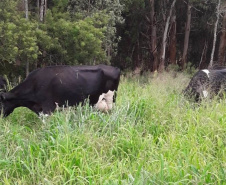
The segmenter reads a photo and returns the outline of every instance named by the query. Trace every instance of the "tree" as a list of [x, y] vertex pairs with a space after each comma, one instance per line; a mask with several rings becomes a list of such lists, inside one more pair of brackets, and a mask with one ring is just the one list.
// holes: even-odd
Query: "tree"
[[[25, 10], [25, 17], [27, 21], [29, 20], [28, 13], [28, 0], [24, 0]], [[26, 76], [28, 76], [29, 72], [29, 63], [27, 59], [26, 61]]]
[[225, 63], [225, 54], [226, 50], [225, 52], [226, 46], [226, 10], [225, 10], [223, 18], [223, 22], [221, 30], [221, 34], [219, 47], [218, 58], [218, 64], [223, 66]]
[[172, 14], [172, 12], [174, 8], [176, 1], [177, 0], [173, 0], [173, 1], [170, 8], [168, 17], [167, 17], [164, 30], [162, 42], [161, 54], [160, 58], [159, 71], [162, 72], [164, 70], [165, 66], [165, 61], [166, 49], [167, 35], [169, 27], [170, 21]]
[[28, 21], [28, 5], [27, 1], [22, 1], [23, 3], [21, 9], [18, 9], [18, 3], [12, 0], [4, 1], [0, 2], [0, 7], [2, 7], [0, 14], [1, 19], [0, 24], [0, 36], [1, 34], [0, 43], [1, 47], [0, 48], [0, 62], [15, 64], [22, 66], [27, 72], [28, 75], [29, 69], [28, 64], [37, 58], [38, 54], [37, 40], [36, 35], [36, 25], [32, 22]]
[[[39, 41], [40, 50], [46, 52], [46, 55], [44, 64], [89, 64], [93, 64], [96, 59], [96, 64], [104, 60], [106, 56], [104, 51], [102, 47], [102, 44], [104, 37], [105, 28], [96, 28], [94, 18], [86, 18], [83, 20], [76, 21], [72, 21], [65, 16], [65, 18], [58, 18], [58, 16], [51, 12], [48, 12], [46, 18], [45, 24], [40, 25], [41, 30], [38, 32], [40, 43]], [[43, 38], [42, 30], [45, 30], [45, 34]], [[50, 43], [46, 43], [50, 39], [46, 37], [48, 37], [52, 38], [51, 39]], [[44, 40], [47, 38], [47, 41]]]
[[187, 55], [188, 51], [189, 37], [190, 33], [191, 21], [191, 7], [192, 7], [189, 1], [189, 0], [187, 2], [187, 20], [185, 29], [184, 44], [183, 53], [181, 62], [181, 66], [182, 70], [184, 69], [187, 62]]
[[105, 37], [102, 44], [107, 55], [107, 60], [109, 64], [112, 56], [116, 55], [117, 51], [117, 45], [121, 37], [117, 37], [116, 32], [116, 25], [124, 22], [124, 20], [121, 15], [123, 7], [118, 0], [106, 1], [98, 0], [94, 1], [86, 0], [70, 0], [69, 3], [68, 8], [72, 17], [74, 17], [74, 19], [78, 19], [95, 16], [101, 18], [105, 18], [106, 22], [102, 22], [102, 26], [106, 27], [105, 33]]
[[15, 62], [18, 51], [17, 44], [15, 41], [17, 40], [18, 36], [15, 34], [17, 29], [17, 25], [16, 24], [13, 20], [18, 20], [20, 17], [15, 10], [16, 4], [14, 1], [0, 1], [0, 5], [1, 9], [0, 14], [1, 19], [0, 22], [0, 36], [1, 34], [0, 41], [0, 61], [5, 63], [7, 62], [11, 63]]
[[158, 66], [158, 56], [157, 43], [156, 24], [155, 4], [155, 0], [150, 0], [151, 9], [150, 18], [150, 25], [151, 29], [150, 27], [151, 33], [151, 54], [153, 54], [153, 66], [152, 71], [153, 71], [157, 70]]
[[219, 20], [220, 10], [221, 0], [218, 0], [217, 8], [216, 13], [216, 17], [217, 17], [214, 28], [214, 37], [212, 50], [211, 55], [209, 66], [212, 67], [213, 63], [214, 54], [216, 45], [217, 33], [218, 24]]
[[198, 65], [199, 69], [201, 69], [205, 68], [206, 60], [207, 60], [206, 57], [207, 52], [208, 48], [208, 44], [206, 40], [205, 42], [202, 53], [199, 65], [199, 67]]
[[47, 12], [47, 0], [37, 0], [37, 7], [39, 11], [39, 16], [40, 22], [43, 22], [44, 20], [44, 18]]
[[[34, 1], [22, 0], [10, 0], [6, 1], [0, 1], [0, 64], [3, 66], [10, 64], [11, 66], [19, 64], [24, 71], [29, 66], [29, 70], [46, 65], [67, 64], [87, 64], [108, 63], [129, 69], [143, 68], [141, 70], [162, 71], [169, 64], [175, 64], [181, 56], [182, 66], [184, 69], [188, 60], [195, 67], [206, 67], [211, 57], [211, 45], [218, 48], [218, 53], [214, 52], [214, 57], [218, 56], [220, 64], [224, 64], [225, 56], [225, 20], [219, 15], [218, 27], [215, 33], [220, 30], [221, 35], [216, 34], [214, 43], [214, 24], [216, 21], [216, 5], [218, 0], [187, 0], [183, 1], [169, 0], [120, 0], [105, 1], [99, 0], [48, 0], [48, 12], [47, 9], [47, 0], [38, 0]], [[219, 27], [223, 24], [223, 28]]]
[[174, 13], [171, 19], [171, 26], [169, 34], [169, 62], [170, 64], [174, 64], [175, 66], [176, 62], [176, 49], [177, 51], [176, 44], [176, 38], [177, 40], [176, 35], [176, 14]]

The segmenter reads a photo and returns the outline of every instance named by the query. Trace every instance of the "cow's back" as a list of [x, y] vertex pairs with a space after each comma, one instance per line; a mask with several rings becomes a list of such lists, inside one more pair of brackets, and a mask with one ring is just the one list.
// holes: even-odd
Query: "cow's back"
[[30, 85], [31, 88], [30, 91], [34, 92], [36, 97], [45, 99], [46, 98], [51, 99], [61, 105], [68, 101], [69, 105], [73, 105], [83, 101], [90, 96], [90, 100], [93, 104], [97, 102], [98, 98], [96, 96], [102, 93], [102, 89], [105, 83], [104, 78], [104, 74], [102, 70], [96, 67], [88, 66], [87, 67], [83, 66], [54, 66], [52, 67], [46, 67], [35, 71], [30, 74], [24, 82], [24, 86]]
[[67, 68], [60, 70], [55, 71], [55, 75], [51, 78], [50, 84], [52, 84], [46, 88], [44, 91], [50, 92], [52, 98], [61, 105], [65, 104], [65, 100], [66, 102], [67, 100], [69, 105], [75, 105], [79, 103], [79, 102], [83, 102], [85, 99], [89, 98], [91, 105], [95, 104], [98, 100], [99, 95], [103, 93], [103, 87], [105, 83], [104, 78], [104, 74], [102, 70], [97, 68], [82, 68], [70, 67], [72, 68]]

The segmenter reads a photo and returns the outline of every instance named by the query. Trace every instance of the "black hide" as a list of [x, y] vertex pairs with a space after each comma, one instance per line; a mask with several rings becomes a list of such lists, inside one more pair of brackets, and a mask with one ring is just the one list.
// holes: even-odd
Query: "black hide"
[[8, 116], [16, 107], [26, 107], [38, 114], [41, 112], [48, 114], [54, 111], [56, 107], [56, 103], [59, 106], [67, 105], [71, 106], [76, 105], [79, 103], [83, 103], [85, 99], [89, 98], [90, 105], [97, 103], [99, 96], [103, 93], [105, 93], [109, 90], [113, 90], [117, 91], [118, 86], [120, 77], [120, 69], [111, 66], [101, 65], [97, 66], [52, 66], [39, 69], [31, 72], [24, 82], [23, 82], [10, 91], [1, 95], [1, 99], [3, 106], [3, 110], [4, 116]]
[[202, 99], [207, 97], [209, 98], [213, 98], [213, 96], [217, 95], [221, 95], [225, 92], [226, 88], [226, 69], [224, 68], [221, 69], [207, 70], [201, 70], [196, 73], [190, 81], [188, 85], [184, 91], [183, 92], [185, 96], [190, 97], [194, 97], [196, 101], [198, 101]]

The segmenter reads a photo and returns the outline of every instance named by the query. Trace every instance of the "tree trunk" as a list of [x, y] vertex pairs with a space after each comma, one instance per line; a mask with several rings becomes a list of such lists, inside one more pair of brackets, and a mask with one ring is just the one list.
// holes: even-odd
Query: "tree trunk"
[[182, 70], [184, 69], [187, 62], [187, 55], [188, 51], [189, 39], [190, 33], [191, 17], [191, 6], [188, 0], [187, 9], [187, 20], [185, 30], [184, 45], [182, 58], [181, 62], [181, 66]]
[[28, 0], [24, 0], [25, 10], [25, 17], [27, 21], [29, 17], [28, 16]]
[[139, 38], [138, 36], [137, 42], [135, 46], [135, 49], [133, 55], [133, 60], [135, 64], [135, 70], [137, 68], [141, 68], [142, 64], [141, 65], [140, 54], [140, 47]]
[[30, 75], [29, 74], [29, 63], [27, 59], [26, 64], [26, 76]]
[[170, 64], [176, 64], [176, 15], [174, 15], [171, 20], [170, 38], [169, 49], [169, 57], [170, 61], [169, 59]]
[[175, 5], [176, 0], [174, 0], [171, 5], [169, 14], [167, 18], [164, 31], [162, 43], [161, 54], [160, 60], [159, 71], [160, 72], [164, 71], [165, 65], [165, 55], [166, 51], [167, 35], [169, 26], [171, 15], [172, 17], [172, 12]]
[[[28, 0], [24, 0], [25, 10], [25, 15], [27, 22], [29, 18], [28, 15]], [[29, 72], [29, 62], [27, 58], [26, 63], [26, 76], [28, 76]]]
[[140, 50], [139, 39], [138, 37], [137, 43], [135, 47], [135, 49], [133, 53], [133, 59], [134, 57], [133, 61], [135, 62], [135, 67], [133, 73], [133, 75], [139, 74], [140, 76], [142, 69], [143, 71], [143, 64], [141, 63], [140, 56]]
[[39, 16], [40, 8], [40, 0], [37, 0], [36, 4], [37, 6], [37, 13], [38, 21], [40, 18], [39, 19], [40, 14]]
[[150, 21], [151, 35], [151, 55], [153, 55], [153, 64], [152, 71], [153, 71], [157, 70], [158, 66], [158, 59], [157, 42], [156, 25], [155, 8], [155, 2], [154, 0], [150, 0], [151, 10], [151, 14], [150, 12], [151, 17]]
[[222, 32], [221, 30], [222, 34], [221, 32], [220, 42], [218, 56], [218, 64], [222, 66], [225, 64], [225, 54], [226, 50], [225, 52], [226, 44], [226, 11], [224, 14], [223, 21]]
[[47, 10], [47, 0], [45, 0], [44, 4], [45, 2], [44, 13], [44, 18], [46, 16]]
[[206, 40], [204, 46], [202, 53], [199, 65], [199, 69], [202, 69], [206, 67], [206, 57], [208, 46], [208, 44]]
[[219, 16], [220, 12], [219, 12], [221, 1], [221, 0], [218, 1], [216, 16], [217, 16], [217, 19], [215, 23], [214, 30], [214, 35], [213, 46], [211, 54], [211, 59], [210, 60], [209, 67], [212, 67], [213, 65], [213, 61], [215, 50], [216, 44], [217, 30], [219, 20]]
[[44, 1], [46, 0], [41, 0], [40, 8], [40, 12], [39, 19], [40, 17], [40, 22], [43, 22], [44, 18], [44, 3], [45, 5]]

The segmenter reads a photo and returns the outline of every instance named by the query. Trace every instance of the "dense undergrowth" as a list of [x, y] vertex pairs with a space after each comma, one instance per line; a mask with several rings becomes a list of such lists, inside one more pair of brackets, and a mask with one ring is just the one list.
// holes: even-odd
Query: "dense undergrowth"
[[110, 114], [105, 114], [97, 111], [87, 105], [82, 107], [72, 107], [55, 111], [53, 115], [41, 119], [26, 108], [18, 108], [8, 117], [0, 120], [0, 183], [5, 184], [124, 184], [226, 184], [226, 100], [207, 100], [198, 105], [184, 99], [181, 92], [188, 82], [188, 78], [181, 74], [166, 73], [155, 78], [147, 75], [142, 77], [122, 77], [117, 96], [117, 104]]

